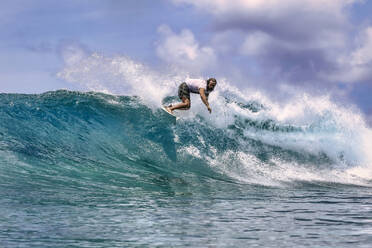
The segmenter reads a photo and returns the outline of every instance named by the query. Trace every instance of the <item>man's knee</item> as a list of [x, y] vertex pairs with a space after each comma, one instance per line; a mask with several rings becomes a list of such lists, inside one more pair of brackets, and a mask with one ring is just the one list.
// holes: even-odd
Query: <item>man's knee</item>
[[185, 107], [186, 109], [190, 109], [191, 105], [191, 103], [189, 99], [188, 98], [185, 102], [186, 106]]

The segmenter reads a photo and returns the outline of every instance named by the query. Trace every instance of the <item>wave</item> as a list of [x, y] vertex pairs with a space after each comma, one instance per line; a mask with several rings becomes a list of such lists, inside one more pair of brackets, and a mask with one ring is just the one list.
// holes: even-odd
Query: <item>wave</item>
[[[210, 116], [198, 101], [194, 101], [192, 110], [177, 113], [180, 117], [176, 122], [160, 109], [148, 104], [141, 96], [120, 96], [94, 92], [88, 93], [60, 90], [36, 95], [16, 94], [0, 94], [0, 180], [3, 185], [54, 186], [72, 188], [106, 190], [137, 188], [148, 190], [166, 189], [170, 187], [184, 187], [190, 183], [194, 187], [204, 180], [225, 181], [237, 184], [250, 184], [268, 186], [282, 186], [300, 183], [335, 183], [372, 186], [371, 163], [368, 151], [371, 146], [371, 130], [366, 127], [359, 115], [338, 107], [329, 103], [303, 100], [299, 105], [277, 109], [263, 100], [244, 100], [240, 94], [224, 94], [222, 90], [210, 98], [214, 112]], [[175, 102], [175, 98], [162, 98], [163, 103]]]

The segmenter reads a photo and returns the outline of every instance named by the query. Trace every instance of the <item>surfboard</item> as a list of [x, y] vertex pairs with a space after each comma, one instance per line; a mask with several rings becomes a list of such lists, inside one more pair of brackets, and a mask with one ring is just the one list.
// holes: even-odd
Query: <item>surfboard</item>
[[168, 114], [173, 117], [177, 119], [177, 116], [176, 116], [167, 110], [165, 106], [162, 106], [162, 110], [163, 110]]

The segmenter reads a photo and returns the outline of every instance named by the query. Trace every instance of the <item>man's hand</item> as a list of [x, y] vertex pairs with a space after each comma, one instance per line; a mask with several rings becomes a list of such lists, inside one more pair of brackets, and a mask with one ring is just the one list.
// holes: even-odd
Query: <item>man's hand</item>
[[209, 112], [211, 113], [212, 111], [213, 110], [209, 107], [211, 106], [207, 106]]

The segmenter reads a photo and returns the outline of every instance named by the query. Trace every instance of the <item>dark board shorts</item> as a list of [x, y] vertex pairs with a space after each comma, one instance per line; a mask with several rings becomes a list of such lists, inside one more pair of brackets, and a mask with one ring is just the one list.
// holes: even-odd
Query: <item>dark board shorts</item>
[[185, 97], [190, 100], [190, 91], [186, 83], [184, 82], [179, 86], [178, 91], [178, 95], [181, 100], [184, 96]]

